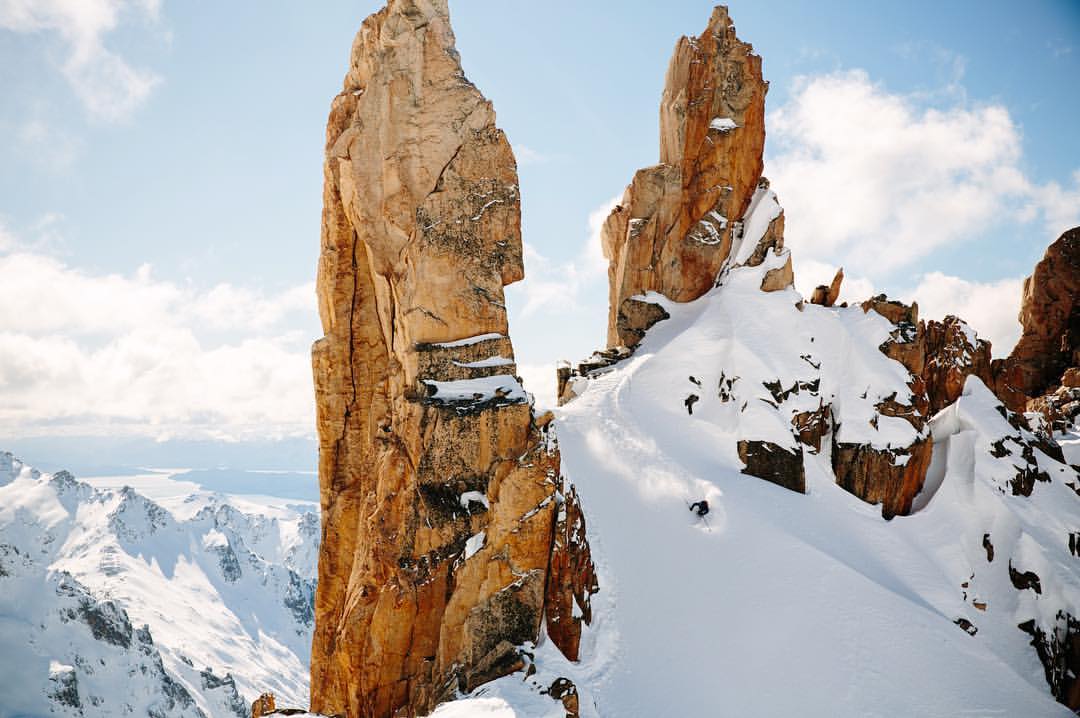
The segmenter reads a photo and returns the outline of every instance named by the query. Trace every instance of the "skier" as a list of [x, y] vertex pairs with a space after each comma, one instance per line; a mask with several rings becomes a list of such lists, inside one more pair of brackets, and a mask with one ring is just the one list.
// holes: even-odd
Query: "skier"
[[696, 513], [699, 517], [703, 517], [709, 513], [709, 506], [707, 500], [703, 499], [702, 500], [695, 502], [689, 506], [690, 510]]

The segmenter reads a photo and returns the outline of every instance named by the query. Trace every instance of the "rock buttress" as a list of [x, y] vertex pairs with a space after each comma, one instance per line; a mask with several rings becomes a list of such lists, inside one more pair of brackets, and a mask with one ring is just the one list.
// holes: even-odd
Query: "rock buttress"
[[960, 318], [949, 314], [941, 321], [930, 320], [925, 323], [925, 357], [922, 375], [929, 400], [929, 416], [934, 415], [960, 397], [967, 377], [974, 374], [987, 385], [991, 385], [991, 346], [989, 342], [978, 338], [973, 330]]
[[567, 655], [575, 655], [582, 621], [563, 616], [571, 600], [586, 605], [596, 583], [583, 532], [568, 533], [568, 517], [584, 528], [575, 494], [563, 486], [553, 427], [536, 418], [515, 373], [502, 287], [523, 277], [519, 192], [514, 156], [489, 103], [464, 76], [454, 44], [446, 0], [393, 0], [365, 21], [356, 38], [342, 92], [333, 100], [327, 127], [322, 238], [317, 288], [324, 337], [312, 348], [320, 452], [319, 473], [323, 524], [312, 657], [311, 709], [358, 718], [425, 713], [441, 700], [522, 666], [517, 646], [537, 639], [548, 604], [558, 607], [552, 638]]
[[697, 38], [682, 37], [677, 43], [668, 68], [660, 109], [660, 164], [639, 170], [602, 228], [602, 246], [609, 263], [608, 346], [635, 345], [644, 331], [628, 322], [624, 301], [652, 290], [679, 302], [694, 300], [711, 288], [739, 233], [761, 175], [764, 140], [764, 103], [767, 85], [762, 78], [761, 58], [753, 52], [752, 46], [738, 39], [726, 7], [716, 7], [704, 32]]
[[1028, 401], [1054, 392], [1064, 384], [1064, 374], [1069, 368], [1080, 367], [1080, 226], [1065, 232], [1048, 248], [1044, 256], [1024, 283], [1021, 307], [1018, 318], [1022, 326], [1022, 335], [1007, 359], [995, 361], [993, 365], [995, 392], [1010, 409], [1021, 412], [1026, 411]]

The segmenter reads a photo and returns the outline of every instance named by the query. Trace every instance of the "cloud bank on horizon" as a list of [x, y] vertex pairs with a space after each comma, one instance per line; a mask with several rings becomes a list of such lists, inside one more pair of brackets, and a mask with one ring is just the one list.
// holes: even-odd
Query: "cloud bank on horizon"
[[162, 440], [173, 438], [208, 438], [229, 441], [313, 435], [314, 407], [309, 356], [310, 340], [316, 329], [313, 281], [273, 294], [225, 283], [202, 290], [154, 278], [149, 264], [130, 275], [86, 273], [44, 253], [22, 250], [9, 235], [8, 248], [0, 256], [0, 358], [0, 435], [12, 438], [58, 435], [147, 436]]

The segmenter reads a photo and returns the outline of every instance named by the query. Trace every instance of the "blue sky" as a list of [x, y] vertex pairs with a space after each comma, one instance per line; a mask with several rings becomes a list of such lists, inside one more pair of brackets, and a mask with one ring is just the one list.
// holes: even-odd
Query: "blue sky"
[[[311, 434], [307, 348], [318, 333], [311, 290], [318, 247], [324, 124], [330, 100], [341, 85], [352, 37], [377, 2], [178, 2], [147, 0], [0, 0], [0, 273], [0, 397], [0, 444], [34, 436], [97, 435], [246, 441]], [[788, 237], [802, 289], [830, 279], [833, 268], [844, 263], [851, 299], [875, 290], [920, 300], [926, 315], [957, 310], [1005, 351], [1015, 335], [1019, 284], [1052, 239], [1080, 216], [1080, 2], [1047, 0], [1040, 2], [871, 3], [731, 2], [738, 33], [763, 54], [768, 93], [766, 170], [787, 212]], [[678, 35], [700, 33], [713, 6], [707, 2], [450, 2], [465, 71], [491, 100], [520, 160], [527, 280], [509, 289], [512, 333], [525, 379], [536, 393], [547, 392], [554, 360], [583, 356], [603, 342], [607, 283], [590, 228], [638, 168], [657, 161], [657, 106], [669, 55]]]

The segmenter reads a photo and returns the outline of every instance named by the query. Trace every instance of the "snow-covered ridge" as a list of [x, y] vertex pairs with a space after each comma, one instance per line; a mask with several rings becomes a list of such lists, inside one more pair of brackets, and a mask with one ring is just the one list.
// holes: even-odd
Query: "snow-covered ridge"
[[[584, 632], [580, 663], [569, 663], [541, 636], [528, 671], [483, 686], [468, 700], [446, 706], [434, 715], [562, 716], [563, 705], [552, 700], [561, 678], [574, 682], [581, 716], [733, 715], [748, 716], [974, 715], [1071, 716], [1051, 695], [1052, 671], [1045, 670], [1032, 641], [1051, 654], [1062, 651], [1080, 608], [1080, 477], [973, 377], [968, 379], [963, 396], [920, 431], [905, 419], [876, 411], [883, 402], [902, 407], [911, 401], [910, 372], [880, 349], [897, 327], [872, 309], [808, 305], [794, 289], [761, 292], [762, 277], [776, 262], [754, 266], [729, 265], [718, 288], [685, 305], [649, 294], [671, 317], [651, 327], [633, 355], [578, 378], [574, 400], [556, 411], [564, 474], [580, 491], [601, 589], [592, 599], [594, 623]], [[894, 449], [931, 434], [936, 438], [930, 476], [912, 514], [885, 520], [879, 510], [838, 486], [830, 455], [834, 440]], [[744, 474], [737, 447], [746, 438], [794, 448], [791, 416], [830, 403], [836, 423], [817, 451], [803, 450], [805, 496]], [[686, 510], [690, 502], [707, 498], [712, 510], [702, 521]], [[772, 214], [764, 192], [758, 207]]]
[[265, 690], [274, 691], [283, 704], [306, 705], [319, 526], [317, 513], [307, 510], [243, 511], [216, 496], [192, 496], [180, 510], [171, 511], [130, 489], [101, 491], [63, 472], [52, 476], [35, 471], [8, 454], [0, 453], [0, 653], [12, 669], [0, 672], [0, 715], [74, 715], [247, 716], [251, 700]]

